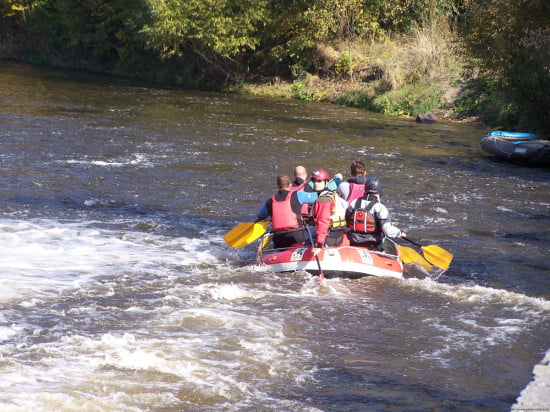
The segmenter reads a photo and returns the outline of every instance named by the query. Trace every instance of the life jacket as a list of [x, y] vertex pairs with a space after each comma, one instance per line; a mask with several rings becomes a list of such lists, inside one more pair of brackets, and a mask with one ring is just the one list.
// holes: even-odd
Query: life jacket
[[297, 229], [303, 225], [301, 217], [296, 214], [292, 208], [291, 202], [292, 192], [289, 191], [284, 200], [277, 200], [275, 195], [271, 196], [272, 204], [272, 230], [273, 232]]
[[347, 202], [351, 204], [351, 202], [359, 198], [363, 197], [364, 194], [365, 184], [361, 184], [354, 182], [350, 182], [349, 187], [349, 192], [347, 200]]
[[346, 226], [346, 218], [347, 202], [343, 199], [334, 191], [325, 191], [320, 194], [319, 198], [324, 197], [329, 197], [333, 202], [330, 219], [330, 228], [333, 229], [338, 228], [342, 228]]
[[349, 219], [348, 226], [353, 232], [372, 234], [379, 232], [374, 214], [371, 211], [378, 201], [378, 198], [367, 203], [365, 199], [357, 199], [354, 205], [354, 210]]

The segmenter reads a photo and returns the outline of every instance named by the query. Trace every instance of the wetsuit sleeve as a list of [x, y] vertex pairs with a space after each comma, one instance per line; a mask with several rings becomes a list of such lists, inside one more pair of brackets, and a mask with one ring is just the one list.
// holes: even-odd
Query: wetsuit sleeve
[[385, 236], [395, 239], [401, 236], [401, 232], [399, 228], [398, 228], [392, 224], [389, 212], [387, 208], [381, 203], [377, 203], [374, 209], [375, 216], [378, 221]]
[[268, 207], [268, 202], [269, 204], [271, 203], [271, 199], [268, 199], [262, 206], [258, 212], [257, 216], [259, 220], [266, 220], [271, 214], [271, 208]]

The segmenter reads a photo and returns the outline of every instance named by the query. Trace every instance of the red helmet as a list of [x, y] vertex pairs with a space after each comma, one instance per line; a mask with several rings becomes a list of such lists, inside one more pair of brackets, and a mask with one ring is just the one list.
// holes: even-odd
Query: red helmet
[[330, 180], [330, 177], [327, 171], [323, 169], [319, 169], [312, 173], [311, 178], [313, 178], [321, 180]]

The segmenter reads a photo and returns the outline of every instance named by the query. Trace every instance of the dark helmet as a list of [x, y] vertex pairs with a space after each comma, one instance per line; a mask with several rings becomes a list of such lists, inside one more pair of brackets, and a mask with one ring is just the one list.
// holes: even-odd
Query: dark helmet
[[380, 193], [380, 183], [378, 178], [371, 177], [371, 178], [366, 179], [365, 188], [365, 195], [368, 194], [376, 194]]
[[326, 170], [322, 169], [319, 169], [312, 173], [311, 178], [314, 178], [320, 180], [330, 180], [330, 176], [328, 172]]

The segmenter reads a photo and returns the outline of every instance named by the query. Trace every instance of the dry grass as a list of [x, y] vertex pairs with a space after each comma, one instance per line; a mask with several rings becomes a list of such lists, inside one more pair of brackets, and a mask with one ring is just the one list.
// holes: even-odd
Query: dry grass
[[[460, 88], [460, 60], [454, 51], [452, 34], [448, 27], [441, 25], [435, 25], [431, 27], [417, 29], [413, 35], [377, 41], [338, 42], [318, 46], [315, 61], [315, 74], [305, 73], [302, 77], [291, 82], [275, 81], [268, 85], [249, 84], [241, 87], [241, 92], [286, 98], [291, 97], [304, 100], [316, 100], [377, 109], [376, 99], [383, 98], [384, 109], [380, 111], [393, 114], [402, 113], [411, 114], [416, 110], [426, 110], [451, 106]], [[439, 96], [444, 96], [438, 104]]]

